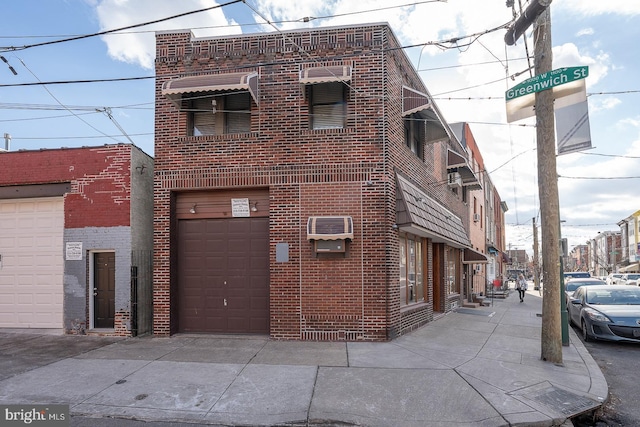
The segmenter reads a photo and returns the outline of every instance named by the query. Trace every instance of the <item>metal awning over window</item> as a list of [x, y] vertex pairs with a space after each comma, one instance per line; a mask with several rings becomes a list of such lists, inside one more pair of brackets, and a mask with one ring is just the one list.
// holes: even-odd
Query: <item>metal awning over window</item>
[[309, 217], [307, 224], [307, 240], [330, 240], [353, 239], [353, 221], [351, 216], [315, 216], [313, 217]]
[[352, 70], [350, 66], [344, 65], [339, 66], [334, 66], [312, 67], [305, 68], [300, 71], [300, 84], [312, 84], [334, 82], [345, 82], [351, 80]]
[[463, 264], [487, 264], [489, 261], [485, 255], [470, 248], [464, 248], [463, 257]]
[[478, 178], [474, 172], [469, 166], [465, 157], [449, 149], [447, 153], [447, 170], [451, 172], [458, 172], [462, 179], [462, 185], [472, 190], [476, 190], [482, 188]]
[[445, 243], [452, 247], [461, 248], [469, 247], [471, 243], [463, 224], [462, 220], [434, 199], [430, 197], [407, 179], [400, 175], [397, 175], [398, 196], [396, 206], [397, 223], [400, 230], [420, 236], [429, 238], [438, 243]]
[[402, 117], [407, 118], [413, 115], [425, 121], [425, 136], [426, 142], [433, 142], [452, 137], [449, 132], [448, 127], [442, 119], [437, 108], [428, 95], [405, 86], [402, 87], [402, 104], [403, 106]]
[[420, 113], [431, 108], [432, 103], [427, 95], [407, 87], [403, 87], [402, 99], [403, 101], [403, 111], [402, 116], [405, 117], [410, 115], [414, 113]]
[[251, 72], [249, 73], [238, 73], [212, 74], [184, 77], [164, 82], [162, 86], [162, 94], [168, 98], [179, 107], [182, 101], [183, 95], [192, 93], [203, 92], [224, 92], [249, 91], [257, 106], [258, 102], [257, 92], [258, 86], [258, 72]]

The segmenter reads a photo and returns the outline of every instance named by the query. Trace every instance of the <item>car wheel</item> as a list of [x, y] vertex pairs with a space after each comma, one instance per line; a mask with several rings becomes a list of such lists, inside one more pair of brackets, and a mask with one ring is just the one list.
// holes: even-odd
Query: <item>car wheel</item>
[[584, 319], [582, 319], [581, 323], [582, 335], [583, 339], [585, 342], [589, 342], [593, 340], [591, 336], [588, 331], [586, 323]]

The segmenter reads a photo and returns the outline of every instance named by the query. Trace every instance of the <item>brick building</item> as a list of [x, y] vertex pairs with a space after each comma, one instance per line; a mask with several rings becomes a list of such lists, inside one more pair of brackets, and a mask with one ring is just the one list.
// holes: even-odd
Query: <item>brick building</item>
[[463, 300], [463, 281], [476, 260], [486, 262], [486, 257], [471, 248], [468, 232], [467, 186], [478, 182], [467, 162], [466, 150], [451, 131], [387, 24], [371, 24], [199, 39], [186, 30], [156, 33], [156, 104], [154, 248], [154, 334], [167, 335], [178, 332], [261, 333], [279, 339], [330, 340], [388, 340], [457, 307]]
[[126, 336], [151, 331], [151, 254], [153, 227], [153, 159], [134, 146], [125, 144], [94, 147], [0, 152], [0, 297], [0, 327], [61, 329], [68, 333], [95, 333]]

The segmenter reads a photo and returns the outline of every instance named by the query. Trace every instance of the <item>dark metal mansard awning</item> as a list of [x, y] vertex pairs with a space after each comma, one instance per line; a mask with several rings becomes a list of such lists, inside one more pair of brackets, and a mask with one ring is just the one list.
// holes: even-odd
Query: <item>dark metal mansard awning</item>
[[171, 80], [163, 83], [162, 88], [162, 94], [168, 98], [179, 107], [181, 103], [183, 95], [198, 92], [224, 92], [249, 91], [257, 106], [258, 102], [257, 92], [258, 86], [258, 72], [244, 72], [242, 73], [209, 74], [185, 77]]
[[471, 243], [463, 224], [462, 220], [434, 199], [430, 197], [407, 179], [397, 173], [397, 201], [396, 206], [397, 222], [399, 229], [416, 235], [429, 238], [438, 243], [444, 243], [457, 248], [468, 248]]

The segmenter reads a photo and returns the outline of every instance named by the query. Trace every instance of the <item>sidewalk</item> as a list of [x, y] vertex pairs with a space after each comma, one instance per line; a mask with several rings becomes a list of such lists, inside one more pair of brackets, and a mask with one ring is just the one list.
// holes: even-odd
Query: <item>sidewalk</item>
[[[597, 408], [607, 397], [608, 389], [603, 374], [570, 327], [570, 346], [563, 347], [563, 367], [540, 361], [541, 301], [537, 291], [530, 291], [522, 304], [514, 291], [505, 299], [495, 299], [492, 306], [472, 309], [462, 308], [389, 343], [298, 342], [269, 340], [265, 337], [177, 336], [169, 338], [134, 338], [117, 341], [73, 356], [63, 355], [58, 361], [8, 376], [0, 375], [0, 401], [4, 404], [69, 404], [71, 414], [95, 417], [112, 417], [234, 425], [268, 426], [272, 425], [445, 426], [544, 426], [559, 425], [572, 416]], [[4, 370], [5, 359], [11, 340], [24, 341], [19, 334], [0, 331], [0, 370]], [[92, 337], [71, 337], [81, 341]]]

